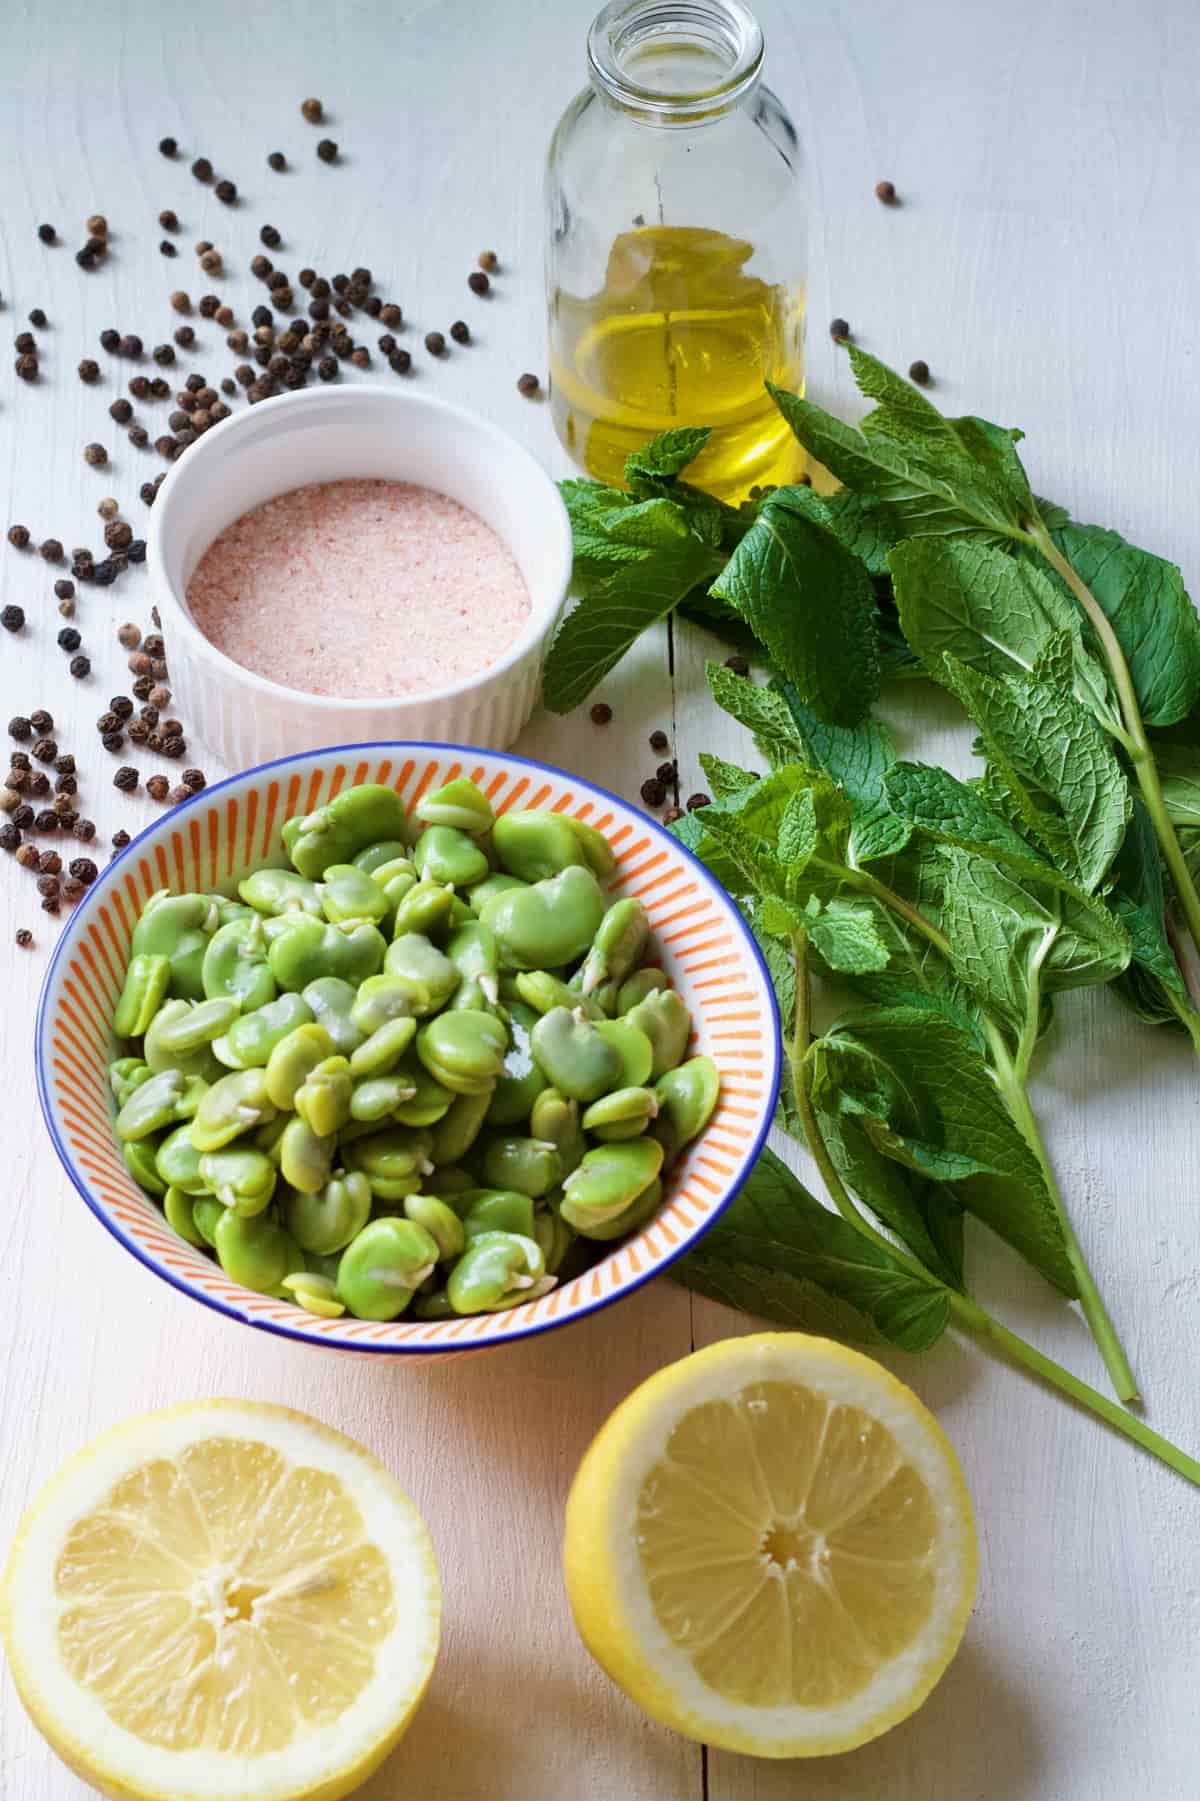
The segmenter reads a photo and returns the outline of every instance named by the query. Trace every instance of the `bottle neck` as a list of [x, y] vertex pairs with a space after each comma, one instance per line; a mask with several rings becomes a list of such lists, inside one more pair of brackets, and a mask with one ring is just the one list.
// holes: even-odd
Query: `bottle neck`
[[739, 106], [758, 83], [763, 63], [763, 41], [760, 27], [742, 0], [610, 0], [594, 21], [587, 38], [590, 81], [604, 99], [640, 121], [657, 126], [692, 125], [711, 122]]

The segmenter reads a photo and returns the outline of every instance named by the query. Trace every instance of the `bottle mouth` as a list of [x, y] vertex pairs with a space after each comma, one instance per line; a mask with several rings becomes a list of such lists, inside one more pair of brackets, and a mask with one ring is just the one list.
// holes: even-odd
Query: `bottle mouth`
[[758, 80], [763, 60], [763, 36], [756, 20], [741, 0], [610, 0], [593, 21], [588, 37], [589, 70], [594, 83], [605, 96], [624, 109], [662, 124], [699, 120], [726, 112], [743, 98]]

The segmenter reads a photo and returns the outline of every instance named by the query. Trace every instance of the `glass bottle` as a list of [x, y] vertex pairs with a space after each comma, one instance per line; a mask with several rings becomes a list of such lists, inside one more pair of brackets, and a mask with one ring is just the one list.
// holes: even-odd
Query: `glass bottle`
[[803, 386], [806, 212], [797, 134], [779, 101], [761, 82], [764, 39], [742, 0], [614, 0], [597, 15], [588, 36], [589, 85], [568, 106], [551, 141], [547, 177], [547, 277], [552, 408], [556, 429], [566, 451], [594, 477], [619, 485], [625, 457], [661, 430], [692, 424], [710, 425], [713, 434], [687, 478], [725, 499], [740, 499], [752, 485], [794, 480], [803, 458], [763, 385], [768, 380], [798, 392]]

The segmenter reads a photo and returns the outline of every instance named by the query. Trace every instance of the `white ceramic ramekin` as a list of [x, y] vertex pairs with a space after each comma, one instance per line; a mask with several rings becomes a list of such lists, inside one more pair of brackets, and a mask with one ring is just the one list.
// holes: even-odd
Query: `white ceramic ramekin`
[[[503, 750], [517, 737], [536, 703], [543, 656], [567, 590], [572, 557], [570, 525], [557, 488], [531, 455], [504, 432], [466, 410], [400, 388], [350, 386], [280, 395], [237, 414], [210, 431], [173, 467], [156, 500], [148, 538], [148, 565], [170, 665], [170, 683], [189, 732], [234, 770], [330, 744], [386, 739], [449, 740]], [[202, 554], [222, 530], [242, 514], [299, 485], [353, 477], [417, 482], [448, 495], [478, 514], [509, 547], [530, 592], [530, 614], [525, 629], [502, 660], [468, 680], [417, 696], [341, 699], [304, 694], [254, 674], [219, 651], [199, 630], [186, 607], [186, 586]], [[290, 617], [280, 630], [304, 629]]]

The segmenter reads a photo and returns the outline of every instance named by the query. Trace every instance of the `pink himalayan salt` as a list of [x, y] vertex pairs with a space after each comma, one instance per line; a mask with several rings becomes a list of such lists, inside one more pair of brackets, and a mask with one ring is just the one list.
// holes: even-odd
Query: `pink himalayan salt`
[[343, 699], [418, 695], [465, 680], [497, 662], [521, 633], [529, 614], [529, 596], [512, 554], [488, 525], [457, 501], [423, 486], [387, 480], [348, 479], [296, 488], [243, 515], [220, 534], [202, 557], [187, 588], [187, 605], [198, 627], [215, 646], [241, 665], [285, 687]]

